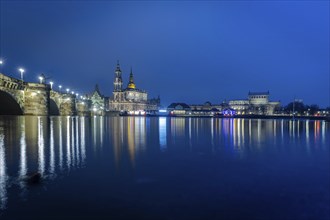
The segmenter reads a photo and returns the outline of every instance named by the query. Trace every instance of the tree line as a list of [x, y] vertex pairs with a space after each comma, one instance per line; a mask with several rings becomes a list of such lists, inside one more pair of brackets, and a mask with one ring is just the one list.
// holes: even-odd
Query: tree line
[[[283, 113], [289, 114], [293, 114], [292, 113], [294, 109], [295, 114], [306, 115], [313, 115], [317, 114], [317, 112], [321, 110], [319, 106], [317, 104], [307, 105], [300, 101], [293, 101], [295, 102], [291, 102], [285, 106], [283, 106], [275, 110], [280, 111]], [[324, 110], [330, 111], [330, 107], [328, 107]]]

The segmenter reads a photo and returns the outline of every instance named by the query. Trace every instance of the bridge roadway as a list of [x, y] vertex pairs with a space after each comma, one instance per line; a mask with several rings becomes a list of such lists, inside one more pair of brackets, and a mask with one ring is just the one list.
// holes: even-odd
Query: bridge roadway
[[68, 116], [75, 115], [87, 115], [91, 113], [86, 102], [76, 97], [75, 95], [52, 90], [49, 84], [45, 84], [25, 82], [21, 80], [7, 76], [1, 73], [0, 74], [0, 114], [7, 114], [14, 115], [18, 114], [27, 115], [35, 115], [39, 116], [58, 115]]

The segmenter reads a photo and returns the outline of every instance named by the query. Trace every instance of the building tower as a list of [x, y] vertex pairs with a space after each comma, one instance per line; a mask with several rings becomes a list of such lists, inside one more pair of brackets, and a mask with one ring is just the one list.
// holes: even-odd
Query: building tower
[[122, 101], [123, 96], [122, 92], [123, 93], [122, 85], [123, 85], [122, 77], [122, 73], [120, 69], [119, 61], [117, 61], [117, 66], [115, 71], [114, 88], [114, 89], [113, 93], [114, 101]]
[[127, 88], [130, 89], [135, 89], [136, 87], [134, 81], [132, 70], [132, 69], [131, 67], [130, 77], [129, 78], [129, 82]]
[[122, 91], [122, 83], [123, 85], [122, 78], [122, 73], [120, 69], [119, 61], [117, 61], [117, 66], [115, 72], [114, 88], [115, 93], [116, 92], [118, 92]]

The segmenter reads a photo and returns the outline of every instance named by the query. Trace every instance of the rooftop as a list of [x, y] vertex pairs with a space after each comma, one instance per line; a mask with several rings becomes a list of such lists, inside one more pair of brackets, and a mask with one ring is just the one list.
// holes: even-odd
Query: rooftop
[[249, 91], [248, 95], [269, 95], [269, 91], [265, 92], [251, 92]]

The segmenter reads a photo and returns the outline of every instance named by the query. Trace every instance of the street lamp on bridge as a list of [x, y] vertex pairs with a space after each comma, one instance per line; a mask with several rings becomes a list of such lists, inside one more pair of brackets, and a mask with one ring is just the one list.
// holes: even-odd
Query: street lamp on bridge
[[61, 93], [62, 85], [57, 86], [59, 87], [59, 90]]
[[69, 93], [70, 89], [68, 88], [67, 87], [66, 92]]
[[50, 83], [51, 89], [53, 88], [53, 84], [55, 84], [51, 81]]
[[20, 73], [21, 79], [23, 82], [23, 75], [25, 71], [23, 68], [19, 68], [18, 70]]
[[44, 79], [44, 77], [43, 76], [39, 76], [40, 84], [42, 84]]
[[0, 70], [1, 72], [1, 68], [4, 63], [3, 59], [0, 58]]

